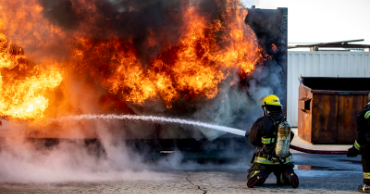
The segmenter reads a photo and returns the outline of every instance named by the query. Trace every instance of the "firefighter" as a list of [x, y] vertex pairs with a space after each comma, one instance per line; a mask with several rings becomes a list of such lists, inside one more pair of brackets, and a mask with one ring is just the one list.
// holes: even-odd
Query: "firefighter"
[[370, 193], [370, 92], [368, 95], [368, 99], [369, 103], [359, 112], [356, 119], [357, 125], [357, 134], [358, 132], [357, 138], [354, 143], [352, 147], [348, 149], [347, 157], [355, 157], [359, 154], [361, 154], [362, 159], [363, 175], [363, 181], [364, 185], [360, 185], [357, 190], [364, 193]]
[[[293, 138], [294, 134], [291, 132], [290, 127], [282, 113], [282, 106], [279, 99], [276, 95], [269, 95], [260, 99], [258, 103], [262, 103], [263, 116], [254, 122], [249, 132], [245, 135], [256, 148], [251, 162], [253, 163], [248, 172], [248, 180], [247, 187], [261, 186], [272, 171], [276, 177], [278, 185], [290, 185], [294, 188], [299, 187], [299, 179], [293, 170], [294, 164], [289, 149], [290, 143]], [[280, 134], [280, 126], [287, 126], [285, 137]], [[285, 156], [280, 155], [281, 151], [284, 151]], [[285, 141], [281, 138], [284, 137]]]

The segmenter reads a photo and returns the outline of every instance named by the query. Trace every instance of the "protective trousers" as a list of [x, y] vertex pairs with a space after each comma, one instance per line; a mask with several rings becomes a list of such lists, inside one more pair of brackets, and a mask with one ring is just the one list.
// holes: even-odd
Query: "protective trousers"
[[265, 181], [271, 172], [273, 172], [276, 177], [278, 186], [279, 185], [290, 185], [294, 188], [297, 188], [299, 185], [299, 180], [297, 176], [294, 172], [293, 169], [294, 165], [291, 163], [284, 164], [278, 165], [271, 165], [256, 163], [254, 163], [248, 171], [248, 181], [247, 185], [248, 187], [261, 186]]
[[369, 185], [370, 185], [370, 143], [366, 143], [362, 145], [361, 146], [361, 154], [362, 158], [363, 176], [363, 183]]

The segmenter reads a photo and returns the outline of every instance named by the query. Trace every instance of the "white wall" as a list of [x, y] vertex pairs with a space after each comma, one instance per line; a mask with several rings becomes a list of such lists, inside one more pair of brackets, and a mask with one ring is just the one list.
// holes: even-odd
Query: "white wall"
[[287, 100], [287, 118], [292, 126], [298, 126], [298, 99], [299, 77], [304, 77], [370, 77], [370, 52], [360, 52], [338, 51], [288, 51], [288, 55]]

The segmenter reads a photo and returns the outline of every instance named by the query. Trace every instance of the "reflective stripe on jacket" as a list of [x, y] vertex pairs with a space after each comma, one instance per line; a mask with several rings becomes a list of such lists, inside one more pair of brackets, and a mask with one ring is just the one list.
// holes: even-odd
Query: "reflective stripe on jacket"
[[[263, 157], [257, 157], [259, 156], [255, 157], [254, 162], [257, 163], [271, 165], [281, 165], [281, 163], [279, 162], [274, 162]], [[282, 164], [286, 164], [292, 162], [293, 162], [293, 160], [292, 156], [288, 156], [290, 157], [287, 157], [285, 162]]]

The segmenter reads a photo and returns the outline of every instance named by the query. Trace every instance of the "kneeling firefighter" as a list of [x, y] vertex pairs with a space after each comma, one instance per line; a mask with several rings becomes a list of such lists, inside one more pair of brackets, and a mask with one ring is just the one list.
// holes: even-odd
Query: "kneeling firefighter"
[[272, 171], [276, 175], [278, 185], [290, 185], [294, 188], [299, 187], [299, 181], [298, 177], [293, 170], [294, 165], [291, 154], [289, 150], [291, 141], [294, 135], [291, 131], [290, 125], [282, 114], [282, 106], [279, 99], [276, 95], [269, 95], [260, 99], [259, 102], [262, 102], [263, 116], [254, 122], [248, 134], [248, 131], [245, 136], [249, 138], [250, 142], [257, 147], [256, 148], [252, 160], [253, 165], [251, 167], [248, 171], [248, 181], [247, 186], [250, 187], [259, 186], [263, 184]]
[[356, 118], [357, 128], [357, 132], [358, 134], [353, 146], [348, 149], [347, 157], [355, 157], [359, 154], [361, 154], [362, 159], [363, 175], [363, 181], [364, 185], [360, 185], [357, 190], [364, 193], [370, 193], [370, 92], [368, 95], [368, 99], [369, 103], [359, 112]]

